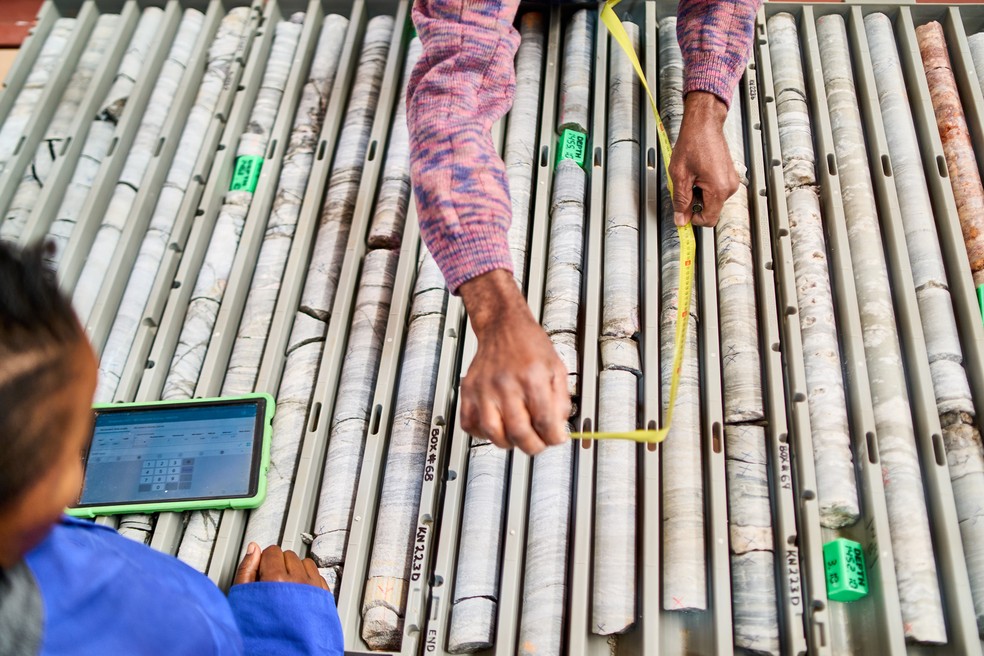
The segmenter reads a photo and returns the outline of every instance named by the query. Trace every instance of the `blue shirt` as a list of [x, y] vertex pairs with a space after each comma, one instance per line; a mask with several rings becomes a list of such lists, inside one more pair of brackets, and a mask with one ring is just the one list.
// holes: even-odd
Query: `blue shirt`
[[262, 582], [233, 586], [227, 599], [211, 581], [182, 562], [123, 537], [107, 527], [64, 516], [48, 537], [24, 558], [40, 588], [44, 611], [41, 654], [105, 655], [110, 654], [157, 655], [322, 654], [343, 656], [342, 628], [331, 593], [303, 584]]

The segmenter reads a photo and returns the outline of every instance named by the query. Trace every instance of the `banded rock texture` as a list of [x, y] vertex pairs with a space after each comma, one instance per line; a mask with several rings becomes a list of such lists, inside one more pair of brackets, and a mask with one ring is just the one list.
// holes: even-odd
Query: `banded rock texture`
[[907, 639], [938, 644], [947, 641], [935, 564], [919, 460], [916, 450], [902, 358], [874, 198], [851, 67], [846, 29], [842, 16], [822, 16], [816, 23], [834, 143], [840, 171], [841, 187], [863, 335], [863, 339], [880, 454], [901, 609]]
[[[156, 227], [166, 226], [168, 234], [176, 219], [182, 197], [190, 181], [202, 142], [235, 55], [240, 52], [246, 38], [250, 11], [247, 7], [232, 9], [222, 20], [209, 52], [207, 67], [195, 101], [188, 118], [171, 167], [160, 195], [156, 209], [121, 303], [120, 312], [100, 361], [100, 381], [96, 394], [96, 402], [109, 402], [115, 393], [139, 324], [139, 319], [147, 303], [169, 236], [152, 235]], [[118, 529], [121, 535], [145, 543], [149, 540], [154, 521], [150, 515], [127, 515], [121, 520]]]
[[[706, 569], [704, 525], [704, 510], [700, 415], [700, 377], [697, 344], [696, 294], [692, 294], [684, 356], [671, 429], [662, 446], [662, 470], [663, 608], [667, 610], [702, 610], [706, 608]], [[673, 212], [664, 177], [662, 195], [662, 208], [660, 349], [662, 400], [664, 407], [668, 406], [673, 361], [679, 273], [679, 236], [673, 222]], [[660, 97], [661, 113], [671, 142], [675, 142], [682, 118], [683, 102], [683, 70], [682, 55], [676, 37], [676, 19], [664, 19], [659, 25], [660, 63]]]
[[345, 359], [341, 372], [337, 391], [319, 502], [313, 531], [314, 539], [310, 547], [310, 555], [321, 568], [334, 568], [340, 580], [361, 467], [373, 396], [389, 311], [398, 256], [394, 251], [381, 249], [368, 252], [364, 259], [361, 279], [348, 336]]
[[917, 27], [916, 32], [931, 98], [941, 139], [954, 198], [975, 285], [984, 285], [984, 191], [977, 162], [949, 57], [942, 26], [934, 21]]
[[582, 9], [574, 13], [567, 24], [564, 42], [564, 54], [562, 66], [560, 94], [560, 109], [558, 134], [569, 128], [588, 134], [590, 126], [589, 120], [590, 112], [591, 79], [595, 13]]
[[516, 58], [516, 89], [514, 102], [509, 114], [503, 161], [508, 175], [512, 214], [509, 235], [515, 277], [521, 289], [525, 285], [533, 177], [536, 160], [537, 129], [540, 123], [539, 114], [542, 73], [545, 44], [545, 21], [542, 13], [528, 12], [520, 20], [521, 43]]
[[[765, 416], [762, 386], [762, 373], [759, 349], [756, 308], [755, 273], [752, 251], [752, 237], [747, 185], [743, 181], [734, 195], [725, 202], [715, 232], [716, 243], [720, 333], [723, 377], [724, 421], [728, 424], [762, 420]], [[744, 146], [741, 118], [740, 103], [733, 103], [725, 127], [725, 133], [740, 180], [745, 179]]]
[[980, 433], [974, 421], [974, 406], [966, 373], [952, 304], [920, 153], [891, 22], [885, 14], [876, 13], [865, 16], [865, 25], [899, 200], [900, 209], [933, 383], [948, 461], [979, 630], [984, 631], [984, 509], [978, 503], [984, 496], [984, 460]]
[[[639, 358], [638, 344], [633, 340], [639, 331], [639, 236], [640, 206], [639, 127], [638, 112], [640, 89], [631, 61], [619, 48], [612, 48], [609, 63], [608, 159], [602, 309], [602, 368], [598, 383], [598, 430], [604, 432], [630, 431], [637, 428], [638, 369], [631, 368]], [[591, 631], [603, 635], [622, 633], [633, 628], [636, 608], [636, 511], [637, 445], [632, 441], [604, 440], [597, 443], [596, 465], [593, 582]], [[638, 26], [626, 21], [624, 26], [633, 49], [638, 54]]]
[[56, 162], [63, 155], [63, 151], [71, 137], [70, 130], [78, 109], [85, 97], [105, 53], [115, 45], [111, 42], [117, 35], [120, 17], [113, 14], [103, 14], [97, 20], [86, 46], [57, 106], [43, 139], [38, 145], [31, 163], [25, 170], [21, 181], [0, 225], [0, 239], [16, 240], [24, 228], [31, 211], [41, 195], [42, 190]]
[[829, 529], [854, 524], [860, 514], [851, 446], [840, 352], [816, 174], [812, 131], [796, 21], [789, 13], [778, 13], [768, 20], [770, 54], [783, 66], [774, 67], [774, 89], [776, 98], [797, 303], [803, 351], [808, 404], [821, 524]]
[[[352, 152], [360, 147], [360, 142], [347, 139], [343, 151], [341, 139], [329, 179], [327, 195], [322, 210], [318, 235], [307, 273], [304, 289], [288, 343], [287, 356], [277, 406], [288, 405], [275, 416], [267, 499], [261, 507], [250, 513], [243, 544], [254, 541], [262, 545], [280, 541], [298, 457], [302, 443], [328, 326], [328, 319], [334, 299], [345, 239], [335, 246], [342, 223], [347, 233], [361, 176], [361, 163], [367, 144], [361, 143], [362, 157]], [[354, 84], [341, 134], [356, 132], [367, 140], [370, 128], [362, 128], [363, 122], [371, 123], [393, 24], [392, 17], [380, 16], [371, 20], [367, 26]], [[326, 275], [326, 255], [332, 253], [339, 255], [335, 277]], [[337, 578], [334, 568], [322, 567], [321, 571], [332, 589], [336, 590]], [[352, 183], [352, 166], [358, 166], [358, 174]], [[304, 298], [321, 300], [305, 304]], [[346, 214], [337, 215], [340, 207]], [[329, 208], [337, 213], [329, 216]]]
[[408, 47], [399, 96], [393, 118], [382, 176], [382, 180], [367, 241], [369, 248], [381, 248], [396, 249], [400, 248], [408, 208], [410, 193], [409, 135], [406, 119], [406, 94], [408, 77], [423, 50], [419, 38], [414, 37]]
[[768, 456], [765, 428], [753, 425], [726, 425], [725, 429], [731, 563], [732, 594], [735, 646], [756, 654], [780, 654], [774, 560], [774, 542], [768, 478]]
[[0, 125], [0, 174], [13, 155], [41, 97], [48, 82], [61, 61], [61, 54], [67, 46], [76, 24], [75, 18], [59, 18], [55, 22], [45, 41], [37, 58], [7, 116]]
[[[227, 192], [221, 208], [197, 279], [161, 398], [166, 399], [191, 398], [194, 393], [212, 332], [229, 278], [253, 195], [252, 190], [242, 189]], [[295, 14], [290, 21], [279, 21], [263, 78], [248, 122], [237, 147], [237, 157], [264, 157], [291, 68], [303, 21], [303, 14]]]
[[358, 193], [374, 116], [393, 29], [393, 18], [389, 16], [376, 16], [367, 25], [357, 71], [338, 144], [312, 255], [312, 263], [316, 264], [309, 272], [301, 298], [301, 310], [322, 321], [326, 321], [331, 312]]
[[[227, 191], [186, 314], [184, 327], [181, 331], [161, 397], [165, 399], [191, 398], [194, 394], [225, 290], [230, 282], [229, 278], [253, 195], [252, 190]], [[248, 122], [237, 147], [237, 157], [261, 157], [265, 155], [281, 100], [293, 62], [305, 15], [299, 13], [275, 25], [276, 32], [263, 78]], [[178, 551], [179, 558], [200, 571], [206, 571], [222, 511], [199, 511], [188, 514], [188, 523]]]
[[414, 530], [417, 520], [429, 442], [432, 411], [440, 361], [448, 295], [442, 274], [430, 254], [425, 250], [419, 267], [413, 297], [387, 454], [371, 557], [362, 608], [363, 623], [362, 636], [371, 649], [399, 650], [401, 645], [412, 561]]
[[243, 394], [253, 391], [291, 247], [317, 148], [331, 89], [337, 71], [349, 19], [333, 14], [325, 17], [306, 83], [302, 91], [289, 142], [284, 155], [279, 183], [256, 266], [223, 386], [223, 394]]
[[[109, 103], [105, 103], [92, 127], [71, 182], [66, 191], [64, 199], [48, 232], [47, 239], [56, 245], [50, 261], [56, 268], [66, 247], [70, 240], [103, 159], [108, 153], [114, 131], [128, 96], [121, 95], [127, 86], [133, 87], [129, 73], [120, 73], [110, 94]], [[155, 143], [188, 63], [204, 22], [204, 14], [189, 8], [184, 14], [168, 56], [161, 68], [157, 82], [147, 104], [143, 121], [134, 139], [133, 148], [147, 148], [146, 140], [152, 138]], [[150, 35], [143, 34], [139, 25], [133, 42], [146, 42], [148, 48], [157, 27], [156, 22], [152, 22], [149, 27]], [[124, 180], [135, 176], [132, 166], [125, 170]], [[125, 62], [132, 53], [128, 52], [121, 70], [133, 68]], [[133, 54], [140, 53], [139, 49], [134, 49]], [[112, 253], [111, 249], [99, 253]], [[153, 129], [153, 135], [148, 134]]]
[[[546, 449], [533, 459], [526, 541], [526, 556], [519, 624], [519, 654], [561, 655], [564, 643], [564, 614], [567, 592], [567, 558], [570, 527], [573, 444], [565, 444]], [[581, 259], [584, 223], [585, 172], [571, 160], [563, 160], [556, 167], [550, 217], [550, 238], [542, 321], [567, 372], [568, 392], [573, 397], [577, 392], [577, 319], [581, 285]], [[590, 86], [590, 69], [570, 65], [565, 61], [561, 74], [561, 89], [575, 83], [575, 78], [586, 73], [589, 79], [575, 84]], [[568, 43], [581, 38], [571, 33], [591, 30], [586, 23], [576, 20], [569, 25], [567, 35]], [[539, 59], [535, 79], [539, 92]], [[521, 246], [526, 251], [525, 226]], [[516, 195], [510, 175], [510, 192]], [[510, 227], [511, 239], [515, 228]]]
[[[300, 207], [313, 161], [326, 105], [343, 44], [348, 20], [336, 15], [329, 15], [325, 19], [308, 76], [296, 113], [290, 139], [284, 157], [278, 188], [239, 327], [221, 393], [224, 397], [242, 395], [253, 391], [268, 330], [270, 326]], [[214, 549], [221, 511], [190, 513], [179, 553], [192, 559], [195, 552], [199, 563], [205, 563], [204, 557]]]

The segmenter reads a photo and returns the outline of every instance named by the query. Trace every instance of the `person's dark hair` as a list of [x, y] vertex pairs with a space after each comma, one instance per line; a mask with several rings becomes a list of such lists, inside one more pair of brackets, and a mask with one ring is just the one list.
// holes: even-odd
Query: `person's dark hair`
[[70, 355], [84, 337], [84, 332], [66, 296], [59, 291], [54, 273], [44, 263], [45, 247], [38, 245], [22, 249], [0, 241], [0, 509], [12, 502], [30, 486], [60, 454], [64, 438], [59, 427], [66, 420], [47, 403], [74, 373], [75, 368]]

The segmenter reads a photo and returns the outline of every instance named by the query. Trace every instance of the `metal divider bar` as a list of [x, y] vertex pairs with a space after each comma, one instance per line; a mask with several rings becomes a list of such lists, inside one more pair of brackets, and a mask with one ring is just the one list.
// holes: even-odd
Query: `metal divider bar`
[[[909, 380], [910, 402], [914, 411], [917, 444], [926, 488], [936, 560], [947, 614], [947, 639], [959, 652], [967, 653], [980, 642], [952, 489], [946, 460], [939, 461], [936, 454], [944, 452], [939, 418], [922, 327], [899, 208], [894, 179], [882, 163], [890, 160], [879, 107], [861, 11], [859, 7], [854, 7], [849, 25], [849, 39], [857, 57], [854, 61], [860, 98], [864, 98], [862, 112], [867, 125], [868, 150], [891, 278], [893, 296]], [[903, 8], [899, 12], [907, 13], [909, 9]]]
[[[440, 518], [437, 526], [439, 531], [433, 565], [433, 578], [430, 582], [430, 602], [424, 622], [426, 626], [425, 651], [445, 656], [452, 607], [458, 537], [460, 530], [465, 486], [467, 482], [467, 466], [470, 443], [470, 437], [461, 426], [460, 405], [456, 403], [449, 457]], [[470, 325], [470, 321], [465, 321], [465, 333], [460, 360], [461, 368], [458, 376], [451, 384], [460, 388], [460, 380], [466, 374], [477, 350], [477, 338]]]
[[[655, 118], [641, 95], [643, 133], [640, 154], [643, 158], [642, 197], [640, 227], [642, 265], [640, 269], [643, 273], [640, 289], [643, 330], [641, 342], [643, 363], [642, 390], [642, 427], [655, 429], [662, 424], [659, 327], [661, 290], [661, 265], [659, 232], [661, 192], [659, 178], [661, 162]], [[639, 654], [659, 654], [663, 629], [660, 621], [662, 524], [660, 503], [661, 475], [661, 453], [658, 445], [647, 445], [642, 452], [639, 496], [643, 529], [637, 558], [640, 576], [639, 621], [642, 628], [639, 644]], [[655, 3], [646, 3], [644, 30], [640, 30], [643, 38], [647, 82], [654, 93], [658, 93], [658, 27]]]
[[[211, 0], [202, 29], [177, 91], [174, 102], [163, 126], [157, 148], [141, 181], [140, 188], [108, 268], [109, 272], [131, 271], [156, 205], [159, 193], [174, 158], [183, 128], [190, 112], [203, 76], [208, 49], [224, 14], [220, 0]], [[71, 262], [72, 280], [63, 279], [64, 284], [75, 284], [93, 244], [105, 211], [109, 204], [148, 102], [144, 100], [139, 114], [135, 116], [127, 112], [113, 140], [118, 139], [97, 174], [90, 196], [98, 199], [93, 202], [87, 201], [90, 211], [82, 213], [66, 249], [65, 260]], [[102, 351], [108, 338], [128, 281], [128, 276], [109, 275], [103, 283], [87, 324], [87, 333], [98, 352]], [[160, 69], [155, 67], [149, 87], [153, 85]], [[40, 222], [49, 225], [54, 216]], [[141, 77], [138, 86], [146, 81]], [[127, 122], [133, 117], [132, 125]]]
[[[334, 148], [357, 61], [357, 50], [365, 24], [365, 7], [361, 0], [357, 0], [353, 7], [339, 68], [328, 101], [316, 158], [309, 178], [276, 305], [255, 385], [255, 391], [264, 391], [275, 395], [280, 386], [285, 360], [286, 342], [292, 327], [299, 296], [303, 288], [314, 232], [319, 221], [322, 197], [330, 170]], [[223, 513], [207, 574], [222, 589], [228, 588], [232, 581], [246, 527], [247, 511], [228, 510]], [[325, 14], [320, 0], [311, 0], [308, 13], [317, 17], [316, 31], [321, 27]]]
[[[281, 546], [303, 555], [307, 547], [301, 540], [301, 533], [307, 532], [314, 518], [338, 383], [344, 358], [349, 324], [363, 258], [366, 248], [366, 235], [371, 219], [377, 181], [382, 167], [382, 157], [374, 157], [365, 164], [360, 183], [359, 192], [333, 306], [313, 400], [323, 406], [318, 422], [309, 428], [304, 438], [285, 524]], [[395, 15], [394, 27], [379, 99], [386, 112], [377, 110], [369, 142], [384, 142], [388, 130], [397, 82], [401, 74], [400, 65], [410, 5], [406, 0], [400, 0]], [[371, 147], [367, 152], [373, 155]]]
[[[788, 426], [783, 383], [782, 356], [771, 346], [780, 344], [780, 331], [776, 295], [776, 281], [769, 227], [766, 168], [763, 153], [763, 130], [759, 105], [761, 90], [756, 64], [753, 60], [746, 68], [746, 83], [742, 89], [747, 142], [753, 258], [755, 268], [760, 338], [759, 342], [765, 380], [767, 435], [772, 474], [771, 494], [774, 520], [775, 558], [778, 573], [777, 584], [782, 586], [777, 596], [781, 624], [780, 637], [785, 653], [796, 654], [805, 653], [808, 649], [804, 620], [804, 579], [807, 575], [801, 555], [796, 526], [795, 505], [791, 476], [782, 481], [783, 462], [789, 464]], [[826, 609], [811, 607], [809, 620], [812, 624], [827, 625]], [[796, 403], [803, 409], [806, 396]], [[773, 88], [769, 79], [767, 89]], [[805, 455], [812, 460], [812, 453]]]
[[[850, 625], [851, 637], [861, 641], [860, 647], [896, 654], [905, 653], [904, 638], [885, 499], [862, 335], [844, 214], [840, 198], [840, 186], [820, 62], [813, 7], [804, 7], [801, 31], [804, 48], [804, 70], [813, 120], [821, 200], [828, 241], [828, 252], [843, 358], [846, 363], [846, 378], [849, 415], [856, 466], [860, 463], [862, 476], [860, 482], [864, 510], [866, 559], [870, 581], [879, 583], [872, 586], [875, 619], [882, 630], [872, 633], [869, 626]], [[845, 611], [838, 619], [848, 617]]]
[[22, 179], [23, 174], [34, 155], [39, 144], [42, 139], [93, 30], [96, 21], [101, 12], [94, 0], [86, 0], [76, 16], [76, 23], [56, 70], [52, 74], [39, 99], [32, 117], [25, 128], [14, 152], [0, 175], [0, 215], [5, 213]]
[[441, 502], [446, 474], [442, 473], [452, 430], [451, 421], [456, 401], [456, 385], [458, 368], [461, 363], [461, 333], [464, 328], [465, 311], [460, 297], [454, 296], [448, 300], [443, 341], [435, 393], [427, 458], [434, 455], [438, 464], [431, 479], [424, 475], [415, 534], [415, 550], [419, 550], [422, 573], [415, 579], [412, 573], [406, 602], [404, 635], [401, 653], [410, 655], [419, 653], [422, 648], [421, 639], [428, 619], [426, 613], [432, 587], [442, 589], [446, 581], [434, 574], [433, 550], [438, 526], [434, 521], [441, 516]]
[[[582, 272], [582, 333], [578, 342], [581, 360], [580, 399], [578, 414], [579, 431], [590, 432], [597, 429], [598, 409], [599, 346], [605, 215], [605, 162], [607, 158], [607, 121], [609, 33], [597, 14], [594, 27], [595, 44], [591, 110], [591, 132], [585, 166], [589, 172], [586, 203], [584, 261]], [[607, 637], [592, 634], [593, 523], [595, 494], [594, 475], [597, 450], [595, 442], [581, 439], [575, 448], [573, 486], [573, 517], [569, 539], [570, 563], [568, 570], [569, 584], [568, 653], [598, 655], [611, 652]], [[552, 115], [544, 119], [552, 141], [555, 123]]]
[[[120, 14], [120, 25], [117, 31], [115, 45], [107, 49], [107, 55], [100, 65], [69, 129], [69, 137], [59, 156], [55, 161], [19, 238], [20, 244], [27, 244], [44, 236], [63, 200], [64, 193], [72, 178], [97, 111], [109, 91], [142, 13], [136, 2], [127, 1]], [[177, 28], [180, 16], [176, 2], [167, 4], [161, 22], [160, 40], [148, 51], [135, 85], [126, 103], [126, 111], [120, 123], [120, 129], [126, 127], [135, 132]]]
[[[706, 542], [709, 552], [707, 559], [711, 621], [714, 628], [714, 652], [722, 656], [734, 653], [732, 623], [728, 518], [724, 448], [723, 389], [718, 310], [716, 247], [713, 229], [703, 228], [699, 230], [697, 257], [700, 263], [695, 272], [695, 287], [701, 312], [699, 321], [702, 412], [702, 448], [704, 456], [705, 500], [705, 528]], [[699, 357], [696, 352], [689, 357]]]
[[[270, 142], [255, 192], [251, 200], [229, 278], [212, 332], [195, 391], [195, 398], [215, 397], [220, 394], [232, 349], [250, 285], [272, 205], [279, 181], [279, 176], [297, 105], [313, 55], [317, 31], [317, 17], [306, 16], [287, 83], [271, 133]], [[176, 553], [183, 533], [184, 513], [160, 513], [151, 538], [151, 546], [166, 553]], [[264, 29], [271, 33], [275, 31], [276, 24], [286, 18], [276, 0], [269, 4]]]
[[0, 81], [0, 125], [5, 122], [12, 107], [20, 94], [55, 23], [62, 15], [54, 3], [49, 1], [42, 4], [37, 15], [36, 21], [18, 50], [17, 56], [3, 81]]
[[[773, 467], [773, 488], [781, 488], [785, 482], [781, 465], [783, 454], [795, 468], [785, 476], [795, 475], [796, 487], [800, 489], [817, 489], [803, 358], [794, 355], [803, 353], [798, 313], [783, 310], [779, 338], [770, 332], [762, 349], [770, 359], [786, 365], [779, 373], [785, 376], [785, 401], [791, 430], [784, 434], [774, 422], [771, 403], [769, 419], [771, 435], [777, 436], [780, 442], [769, 451], [780, 465], [778, 471]], [[757, 223], [761, 230], [759, 239], [773, 246], [772, 260], [776, 286], [773, 295], [778, 294], [778, 302], [782, 308], [797, 308], [796, 285], [794, 275], [775, 100], [773, 92], [772, 65], [767, 39], [764, 9], [759, 11], [756, 28], [756, 53], [761, 84], [755, 91], [755, 95], [760, 96], [764, 113], [760, 115], [764, 136], [765, 152], [769, 162], [766, 179], [773, 210], [766, 218], [767, 223]], [[803, 587], [802, 597], [810, 606], [808, 642], [809, 648], [819, 654], [831, 654], [831, 647], [825, 633], [830, 624], [827, 602], [818, 504], [801, 502], [793, 508], [799, 533], [795, 546], [799, 546], [800, 581]], [[788, 558], [788, 538], [780, 553]], [[766, 371], [769, 376], [776, 375], [771, 361]], [[788, 566], [782, 566], [784, 577], [789, 583]], [[783, 343], [787, 354], [784, 359], [781, 353]]]
[[[497, 654], [512, 654], [516, 651], [523, 603], [523, 582], [525, 570], [526, 534], [532, 463], [529, 456], [514, 448], [511, 453], [506, 498], [504, 543], [501, 556], [500, 584], [497, 609], [498, 613], [494, 649]], [[549, 209], [554, 156], [553, 118], [557, 109], [557, 90], [560, 62], [556, 55], [560, 52], [561, 8], [554, 8], [551, 12], [547, 47], [546, 66], [542, 88], [540, 133], [537, 138], [541, 156], [535, 174], [537, 180], [528, 259], [529, 270], [526, 293], [527, 301], [535, 319], [540, 322], [543, 303], [549, 229]], [[554, 28], [557, 22], [556, 41]]]

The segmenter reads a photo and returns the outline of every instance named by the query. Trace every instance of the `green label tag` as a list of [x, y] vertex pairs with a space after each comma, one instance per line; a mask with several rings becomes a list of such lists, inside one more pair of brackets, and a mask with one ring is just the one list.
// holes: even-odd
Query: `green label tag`
[[827, 597], [834, 601], [847, 602], [859, 599], [868, 593], [868, 585], [863, 550], [859, 543], [843, 538], [838, 538], [824, 545], [823, 549], [826, 577]]
[[240, 156], [237, 159], [230, 187], [230, 191], [246, 191], [252, 194], [255, 190], [257, 185], [264, 159], [260, 156]]
[[977, 292], [980, 310], [982, 315], [982, 321], [984, 321], [984, 285], [982, 285], [977, 287]]
[[561, 135], [558, 150], [557, 163], [564, 159], [570, 159], [574, 161], [583, 168], [587, 144], [587, 135], [578, 131], [570, 129], [565, 129]]

